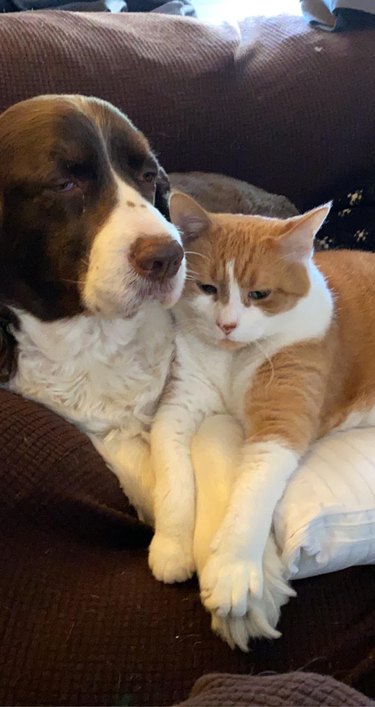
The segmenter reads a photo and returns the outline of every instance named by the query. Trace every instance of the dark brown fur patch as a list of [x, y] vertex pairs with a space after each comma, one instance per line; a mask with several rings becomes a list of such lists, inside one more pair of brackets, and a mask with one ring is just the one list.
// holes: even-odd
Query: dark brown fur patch
[[[155, 201], [160, 179], [165, 195], [168, 189], [168, 180], [151, 151], [147, 140], [120, 111], [104, 101], [80, 96], [42, 96], [17, 104], [0, 115], [0, 305], [5, 313], [12, 306], [19, 307], [46, 321], [73, 316], [84, 310], [81, 294], [93, 240], [115, 206], [117, 197], [115, 173], [151, 202]], [[143, 175], [155, 171], [156, 182], [150, 183]], [[12, 367], [7, 364], [3, 346], [1, 356], [10, 373]], [[11, 350], [11, 337], [2, 335], [2, 343], [7, 341]]]

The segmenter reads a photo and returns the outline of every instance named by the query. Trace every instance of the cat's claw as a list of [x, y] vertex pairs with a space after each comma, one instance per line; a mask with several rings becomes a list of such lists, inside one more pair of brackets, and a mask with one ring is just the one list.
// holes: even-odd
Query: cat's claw
[[[259, 598], [247, 592], [246, 611], [242, 616], [237, 616], [232, 613], [222, 617], [215, 611], [211, 610], [212, 620], [212, 629], [233, 648], [237, 647], [246, 652], [248, 651], [248, 643], [251, 638], [260, 638], [277, 639], [281, 634], [276, 628], [279, 619], [281, 607], [288, 602], [289, 598], [295, 596], [295, 592], [288, 583], [285, 577], [285, 570], [276, 548], [273, 538], [269, 537], [263, 559], [264, 584], [263, 595]], [[202, 595], [203, 602], [207, 605]]]
[[234, 617], [243, 617], [247, 613], [249, 594], [255, 598], [261, 598], [263, 594], [263, 571], [261, 562], [252, 561], [246, 558], [237, 558], [217, 551], [209, 558], [201, 576], [201, 596], [204, 604], [208, 610], [216, 612], [217, 616], [224, 617], [230, 615]]
[[183, 582], [190, 578], [193, 574], [195, 570], [195, 566], [192, 549], [192, 545], [186, 541], [182, 542], [181, 540], [156, 533], [150, 545], [149, 552], [149, 565], [155, 578], [165, 583]]
[[276, 639], [280, 637], [281, 633], [272, 626], [267, 619], [263, 607], [259, 607], [253, 606], [244, 617], [227, 617], [223, 618], [212, 612], [211, 629], [217, 634], [233, 649], [236, 647], [240, 648], [244, 653], [249, 651], [249, 642], [250, 638], [261, 638]]

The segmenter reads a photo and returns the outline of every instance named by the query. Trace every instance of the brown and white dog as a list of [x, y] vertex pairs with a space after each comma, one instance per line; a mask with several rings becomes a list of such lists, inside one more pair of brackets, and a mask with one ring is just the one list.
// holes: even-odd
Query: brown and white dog
[[181, 295], [185, 276], [185, 261], [179, 232], [168, 220], [168, 181], [144, 137], [124, 115], [105, 101], [77, 96], [41, 96], [15, 105], [0, 115], [0, 381], [10, 389], [45, 404], [80, 427], [89, 436], [115, 472], [126, 493], [141, 515], [152, 521], [152, 484], [147, 439], [150, 423], [166, 380], [173, 351], [173, 331], [168, 309]]

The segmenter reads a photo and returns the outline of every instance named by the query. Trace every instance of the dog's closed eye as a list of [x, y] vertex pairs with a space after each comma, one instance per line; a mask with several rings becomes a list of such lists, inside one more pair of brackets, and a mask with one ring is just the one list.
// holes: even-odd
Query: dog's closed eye
[[52, 189], [57, 192], [63, 193], [67, 193], [79, 188], [77, 184], [73, 181], [69, 180], [71, 181], [65, 181], [57, 183]]
[[147, 170], [149, 171], [145, 171], [142, 175], [142, 179], [147, 183], [152, 183], [156, 181], [157, 176], [157, 172], [155, 171]]

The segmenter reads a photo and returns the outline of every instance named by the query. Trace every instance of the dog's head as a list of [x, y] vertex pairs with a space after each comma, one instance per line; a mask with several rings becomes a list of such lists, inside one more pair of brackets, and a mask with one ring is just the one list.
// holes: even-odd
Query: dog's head
[[16, 104], [0, 116], [0, 306], [22, 309], [45, 321], [74, 316], [81, 313], [131, 317], [146, 299], [154, 299], [167, 306], [174, 304], [182, 290], [185, 271], [184, 256], [178, 231], [168, 220], [168, 180], [143, 135], [122, 113], [106, 102], [79, 96], [44, 96]]

